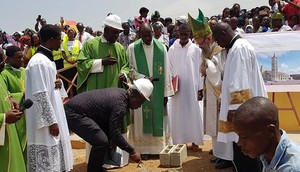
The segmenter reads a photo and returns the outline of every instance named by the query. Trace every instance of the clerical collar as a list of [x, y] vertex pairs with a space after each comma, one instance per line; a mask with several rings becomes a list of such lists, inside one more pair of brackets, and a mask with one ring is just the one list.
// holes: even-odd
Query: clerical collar
[[52, 51], [46, 47], [42, 45], [40, 45], [37, 50], [36, 53], [40, 53], [44, 55], [50, 59], [52, 62], [54, 60], [53, 57]]
[[19, 68], [15, 68], [11, 66], [10, 66], [13, 71], [20, 71], [20, 68], [18, 69]]
[[99, 37], [101, 37], [101, 42], [104, 43], [109, 43], [105, 37], [104, 38], [103, 34]]
[[52, 51], [46, 47], [42, 45], [39, 46], [47, 50], [52, 53]]
[[242, 37], [238, 34], [236, 34], [232, 39], [230, 42], [230, 44], [226, 47], [225, 47], [228, 51], [231, 47], [232, 48], [233, 45], [237, 39], [241, 38]]

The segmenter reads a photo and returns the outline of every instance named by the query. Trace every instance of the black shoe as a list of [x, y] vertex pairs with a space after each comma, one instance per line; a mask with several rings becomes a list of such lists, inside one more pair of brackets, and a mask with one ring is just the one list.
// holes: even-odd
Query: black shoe
[[233, 167], [233, 166], [232, 162], [227, 160], [220, 159], [216, 162], [215, 167], [215, 169], [223, 169], [231, 167]]
[[215, 163], [220, 159], [216, 157], [212, 157], [210, 160], [210, 163]]

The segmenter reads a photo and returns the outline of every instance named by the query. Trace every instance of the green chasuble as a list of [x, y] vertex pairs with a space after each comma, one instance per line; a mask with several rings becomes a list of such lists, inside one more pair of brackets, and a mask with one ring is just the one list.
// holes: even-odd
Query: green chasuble
[[0, 100], [1, 98], [0, 107], [0, 127], [6, 127], [5, 128], [5, 138], [4, 145], [0, 145], [0, 172], [26, 172], [26, 167], [21, 144], [17, 131], [16, 125], [14, 124], [7, 124], [3, 126], [2, 125], [4, 121], [4, 115], [10, 108], [9, 96], [10, 96], [4, 81], [2, 77], [2, 75], [0, 75]]
[[[101, 37], [97, 37], [88, 41], [84, 44], [77, 61], [77, 68], [78, 72], [77, 85], [78, 93], [91, 90], [104, 88], [117, 87], [121, 87], [118, 76], [121, 72], [127, 74], [129, 73], [128, 58], [126, 52], [124, 48], [121, 44], [117, 42], [112, 44], [110, 43], [105, 43], [101, 42]], [[116, 58], [118, 62], [117, 64], [113, 65], [104, 66], [103, 72], [95, 73], [90, 73], [93, 63], [95, 59], [101, 59], [106, 57], [110, 55]]]
[[[153, 73], [152, 78], [158, 78], [158, 81], [153, 82], [154, 87], [150, 102], [146, 101], [142, 106], [143, 118], [143, 133], [153, 133], [153, 136], [159, 136], [157, 137], [163, 136], [163, 130], [164, 98], [164, 48], [162, 44], [157, 41], [158, 40], [153, 39], [153, 45], [154, 49], [153, 54]], [[140, 73], [146, 76], [150, 76], [146, 56], [143, 47], [141, 38], [140, 40], [136, 41], [134, 46], [134, 50], [137, 66], [138, 73]]]
[[[78, 93], [91, 90], [98, 89], [116, 87], [120, 87], [123, 85], [119, 81], [119, 74], [122, 73], [129, 74], [129, 64], [128, 59], [125, 48], [121, 44], [117, 42], [113, 43], [107, 43], [101, 42], [101, 37], [97, 37], [86, 42], [85, 42], [77, 60], [77, 68], [78, 72], [77, 85]], [[118, 60], [118, 64], [105, 66], [103, 72], [95, 73], [90, 73], [94, 60], [104, 58], [110, 55]], [[126, 132], [127, 130], [127, 126], [130, 122], [128, 113], [124, 119], [124, 124], [123, 131]]]
[[[21, 67], [19, 71], [14, 71], [10, 65], [8, 64], [7, 63], [3, 72], [1, 73], [8, 89], [14, 99], [21, 105], [21, 104], [23, 100], [23, 96], [25, 92], [25, 68], [23, 68]], [[27, 156], [27, 152], [25, 151], [26, 145], [26, 126], [25, 115], [22, 116], [22, 117], [16, 124], [18, 135], [21, 142], [22, 148], [24, 155], [25, 159]]]

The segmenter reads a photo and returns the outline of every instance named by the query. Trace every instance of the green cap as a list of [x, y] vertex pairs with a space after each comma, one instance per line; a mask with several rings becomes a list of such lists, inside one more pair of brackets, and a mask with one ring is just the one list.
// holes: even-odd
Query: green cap
[[190, 27], [191, 27], [194, 38], [203, 38], [211, 34], [212, 32], [208, 24], [208, 22], [204, 16], [201, 10], [199, 8], [199, 14], [197, 19], [192, 18], [190, 14], [188, 14], [188, 18]]

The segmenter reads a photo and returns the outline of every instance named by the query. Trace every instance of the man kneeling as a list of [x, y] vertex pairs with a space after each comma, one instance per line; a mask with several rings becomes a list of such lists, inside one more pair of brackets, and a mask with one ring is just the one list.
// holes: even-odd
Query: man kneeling
[[72, 131], [92, 145], [88, 165], [88, 172], [100, 172], [104, 171], [102, 166], [109, 148], [109, 143], [110, 141], [117, 146], [130, 154], [130, 159], [136, 162], [141, 162], [141, 157], [139, 153], [124, 139], [121, 132], [123, 124], [123, 117], [129, 109], [137, 109], [147, 100], [149, 100], [149, 96], [152, 94], [153, 86], [151, 82], [147, 79], [144, 78], [134, 81], [134, 85], [130, 85], [128, 90], [117, 88], [111, 88], [88, 91], [80, 94], [74, 97], [64, 105], [69, 128]]
[[238, 134], [239, 138], [238, 145], [240, 145], [242, 152], [252, 158], [257, 158], [259, 155], [263, 165], [263, 172], [270, 172], [274, 171], [279, 172], [293, 172], [300, 171], [300, 145], [293, 142], [288, 139], [285, 131], [279, 129], [278, 108], [268, 99], [264, 97], [255, 97], [250, 99], [240, 106], [233, 117], [233, 125], [234, 131]]

